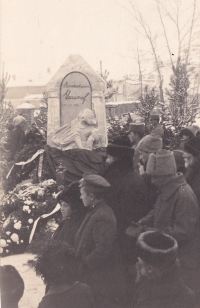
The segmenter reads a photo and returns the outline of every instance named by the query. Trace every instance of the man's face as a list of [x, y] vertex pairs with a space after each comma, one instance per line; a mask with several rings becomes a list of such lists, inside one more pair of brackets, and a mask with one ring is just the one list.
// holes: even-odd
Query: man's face
[[143, 164], [146, 165], [149, 158], [150, 153], [146, 152], [142, 150], [139, 150], [140, 160], [142, 160]]
[[189, 138], [189, 136], [183, 135], [182, 138], [182, 140], [187, 141]]
[[134, 132], [130, 132], [128, 136], [131, 143], [134, 144], [136, 142], [137, 136]]
[[81, 193], [81, 195], [80, 200], [81, 198], [85, 207], [91, 207], [93, 204], [93, 200], [92, 195], [87, 193], [84, 188], [85, 187], [81, 187], [80, 191]]
[[159, 123], [158, 120], [154, 119], [151, 119], [151, 123], [154, 127], [155, 126]]
[[136, 264], [136, 275], [137, 273], [136, 279], [136, 283], [141, 283], [148, 279], [149, 279], [148, 266], [142, 259], [138, 258], [138, 262]]
[[186, 151], [183, 155], [184, 159], [185, 164], [184, 162], [186, 168], [192, 164], [194, 160], [194, 156], [191, 154], [187, 152]]

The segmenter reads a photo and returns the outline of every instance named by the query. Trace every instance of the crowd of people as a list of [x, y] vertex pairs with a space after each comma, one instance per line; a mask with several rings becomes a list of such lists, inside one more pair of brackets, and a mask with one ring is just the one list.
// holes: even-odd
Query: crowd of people
[[[66, 307], [77, 308], [129, 308], [195, 308], [200, 307], [200, 166], [200, 137], [197, 131], [190, 128], [182, 130], [181, 135], [183, 141], [181, 148], [173, 151], [165, 148], [162, 141], [164, 132], [157, 116], [152, 116], [153, 128], [151, 134], [144, 136], [144, 125], [140, 123], [131, 123], [126, 138], [118, 138], [107, 146], [107, 167], [103, 174], [84, 173], [81, 181], [72, 183], [68, 186], [58, 195], [57, 200], [60, 204], [63, 218], [53, 236], [51, 244], [46, 245], [38, 255], [35, 264], [36, 274], [42, 277], [46, 286], [46, 293], [39, 304], [39, 308], [62, 308]], [[15, 287], [7, 284], [2, 293], [2, 307], [17, 307], [17, 303], [23, 294], [23, 282], [19, 291], [19, 282]], [[14, 288], [13, 296], [6, 296], [10, 289]], [[2, 267], [2, 277], [8, 269]], [[11, 276], [16, 274], [14, 270], [6, 274]]]

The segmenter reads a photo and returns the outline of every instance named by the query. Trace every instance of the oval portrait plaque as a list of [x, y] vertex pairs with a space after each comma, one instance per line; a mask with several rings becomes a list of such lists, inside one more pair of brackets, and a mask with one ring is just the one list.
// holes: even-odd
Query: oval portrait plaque
[[79, 72], [72, 72], [65, 76], [61, 84], [60, 91], [60, 102], [61, 120], [60, 124], [62, 126], [69, 123], [76, 118], [80, 111], [86, 108], [92, 109], [92, 92], [91, 85], [88, 78], [83, 74]]

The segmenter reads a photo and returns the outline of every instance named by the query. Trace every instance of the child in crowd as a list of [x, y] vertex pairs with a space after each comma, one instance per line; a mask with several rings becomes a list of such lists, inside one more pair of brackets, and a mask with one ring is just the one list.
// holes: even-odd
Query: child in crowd
[[39, 304], [38, 308], [82, 308], [94, 308], [94, 304], [90, 289], [86, 284], [76, 281], [77, 275], [77, 269], [78, 265], [75, 259], [75, 254], [74, 249], [67, 245], [66, 243], [52, 242], [52, 243], [44, 247], [43, 251], [38, 255], [36, 260], [35, 269], [37, 275], [43, 277], [44, 283], [50, 286], [48, 291]]

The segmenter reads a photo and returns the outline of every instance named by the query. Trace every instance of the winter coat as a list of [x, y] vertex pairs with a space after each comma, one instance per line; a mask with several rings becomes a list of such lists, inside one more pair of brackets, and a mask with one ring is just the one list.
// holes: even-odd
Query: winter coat
[[179, 247], [179, 259], [182, 270], [185, 268], [190, 270], [192, 276], [197, 275], [197, 279], [199, 286], [190, 285], [190, 279], [187, 280], [186, 285], [190, 287], [194, 290], [195, 288], [200, 289], [200, 277], [198, 272], [200, 267], [199, 230], [199, 211], [196, 197], [191, 188], [186, 182], [183, 174], [177, 173], [174, 177], [163, 186], [161, 187], [153, 210], [145, 217], [140, 221], [143, 225], [160, 230], [165, 233], [170, 235], [177, 240]]
[[194, 294], [190, 289], [186, 287], [182, 280], [180, 278], [178, 274], [171, 273], [162, 278], [158, 279], [147, 280], [140, 288], [136, 294], [132, 304], [130, 308], [194, 308], [195, 306]]
[[185, 175], [186, 180], [189, 185], [190, 185], [196, 196], [198, 201], [199, 209], [200, 207], [200, 155], [199, 155], [192, 165], [189, 166]]
[[74, 247], [74, 243], [76, 234], [79, 229], [82, 222], [86, 214], [86, 213], [83, 208], [83, 211], [78, 212], [73, 214], [68, 218], [63, 219], [59, 224], [59, 225], [54, 234], [52, 240], [55, 241], [64, 242], [73, 247]]
[[65, 290], [61, 288], [59, 289], [57, 286], [56, 291], [50, 289], [46, 295], [42, 298], [42, 300], [39, 305], [38, 308], [70, 308], [95, 308], [93, 300], [89, 287], [85, 284], [77, 282], [73, 285], [65, 288]]
[[126, 229], [132, 221], [137, 221], [141, 218], [147, 213], [146, 206], [146, 187], [144, 182], [141, 176], [136, 172], [135, 172], [133, 167], [123, 164], [118, 161], [116, 161], [107, 168], [102, 176], [111, 184], [111, 189], [105, 198], [105, 202], [112, 208], [115, 214], [117, 219], [117, 223], [118, 233], [124, 233]]
[[89, 211], [81, 225], [75, 239], [75, 246], [77, 258], [82, 260], [81, 276], [80, 280], [90, 286], [92, 294], [96, 303], [100, 303], [102, 301], [115, 302], [123, 295], [124, 289], [124, 278], [121, 258], [116, 238], [117, 233], [116, 218], [111, 208], [102, 201], [97, 204]]
[[25, 134], [21, 127], [18, 126], [12, 130], [11, 130], [6, 148], [11, 151], [12, 157], [13, 160], [14, 158], [14, 157], [17, 153], [21, 151], [25, 143]]

